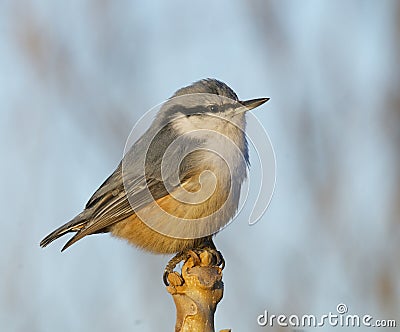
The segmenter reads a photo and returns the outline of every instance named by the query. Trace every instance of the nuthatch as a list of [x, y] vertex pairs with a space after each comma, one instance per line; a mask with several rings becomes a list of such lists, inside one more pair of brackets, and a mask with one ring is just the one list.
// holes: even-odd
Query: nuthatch
[[52, 232], [41, 241], [40, 245], [44, 247], [56, 239], [69, 232], [77, 233], [65, 244], [62, 251], [87, 235], [107, 232], [124, 239], [135, 246], [154, 253], [167, 254], [178, 253], [167, 266], [166, 273], [170, 272], [188, 251], [205, 248], [216, 250], [211, 238], [233, 218], [238, 208], [241, 185], [246, 177], [248, 158], [248, 150], [245, 129], [246, 122], [245, 117], [246, 112], [266, 102], [270, 98], [262, 98], [244, 101], [240, 101], [234, 91], [224, 83], [214, 79], [205, 79], [178, 90], [160, 109], [150, 127], [130, 148], [116, 169], [90, 198], [83, 211], [70, 221]]

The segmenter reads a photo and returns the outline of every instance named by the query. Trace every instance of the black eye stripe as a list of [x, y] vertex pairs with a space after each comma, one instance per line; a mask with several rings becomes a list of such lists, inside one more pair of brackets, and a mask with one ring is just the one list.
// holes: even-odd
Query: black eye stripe
[[[227, 104], [213, 104], [206, 106], [198, 105], [200, 106], [190, 107], [186, 107], [182, 105], [175, 105], [167, 110], [166, 113], [166, 118], [169, 118], [175, 114], [179, 114], [179, 113], [189, 117], [189, 116], [196, 115], [207, 113], [217, 113], [226, 111], [228, 109], [232, 109], [237, 108], [242, 105], [238, 103], [229, 103]], [[214, 107], [212, 111], [211, 107]]]
[[220, 109], [219, 105], [211, 105], [208, 107], [209, 111], [210, 111], [214, 113], [219, 112], [220, 110]]
[[210, 105], [208, 108], [208, 110], [215, 113], [219, 112], [223, 112], [229, 109], [236, 108], [240, 106], [240, 104], [238, 103], [231, 103], [227, 104], [217, 105], [218, 104]]

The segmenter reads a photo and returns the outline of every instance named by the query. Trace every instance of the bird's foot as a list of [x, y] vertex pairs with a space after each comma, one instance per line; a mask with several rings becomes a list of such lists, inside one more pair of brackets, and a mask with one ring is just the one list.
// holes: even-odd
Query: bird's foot
[[191, 249], [177, 253], [168, 263], [165, 268], [163, 276], [164, 285], [169, 286], [168, 276], [173, 273], [176, 266], [182, 261], [186, 261], [192, 257], [194, 265], [201, 265], [202, 261], [200, 257], [202, 253], [207, 252], [211, 258], [209, 263], [208, 261], [208, 265], [216, 266], [220, 266], [221, 269], [224, 269], [225, 265], [225, 261], [220, 251], [215, 248], [209, 247], [200, 247], [202, 248]]

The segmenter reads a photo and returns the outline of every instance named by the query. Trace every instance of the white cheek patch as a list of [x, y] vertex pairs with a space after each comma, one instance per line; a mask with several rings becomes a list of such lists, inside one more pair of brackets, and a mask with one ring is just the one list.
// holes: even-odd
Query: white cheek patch
[[181, 135], [190, 133], [192, 131], [196, 130], [196, 128], [193, 124], [189, 117], [186, 116], [181, 113], [177, 115], [177, 116], [171, 123], [173, 128]]

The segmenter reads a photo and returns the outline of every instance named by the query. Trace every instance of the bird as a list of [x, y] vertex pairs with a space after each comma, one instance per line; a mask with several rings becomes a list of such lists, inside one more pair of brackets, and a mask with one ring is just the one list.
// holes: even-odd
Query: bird
[[63, 247], [62, 251], [88, 235], [102, 233], [110, 233], [114, 236], [125, 240], [134, 246], [154, 254], [175, 254], [166, 267], [164, 274], [164, 283], [177, 264], [195, 250], [209, 249], [215, 255], [217, 264], [224, 264], [222, 256], [216, 249], [213, 238], [235, 216], [239, 203], [241, 186], [246, 178], [249, 165], [249, 152], [245, 130], [247, 112], [267, 102], [270, 98], [260, 98], [241, 101], [233, 90], [226, 84], [216, 79], [207, 78], [195, 82], [176, 91], [160, 108], [148, 129], [129, 148], [113, 173], [104, 181], [87, 202], [82, 212], [69, 221], [46, 236], [39, 244], [44, 247], [68, 233], [76, 233]]

